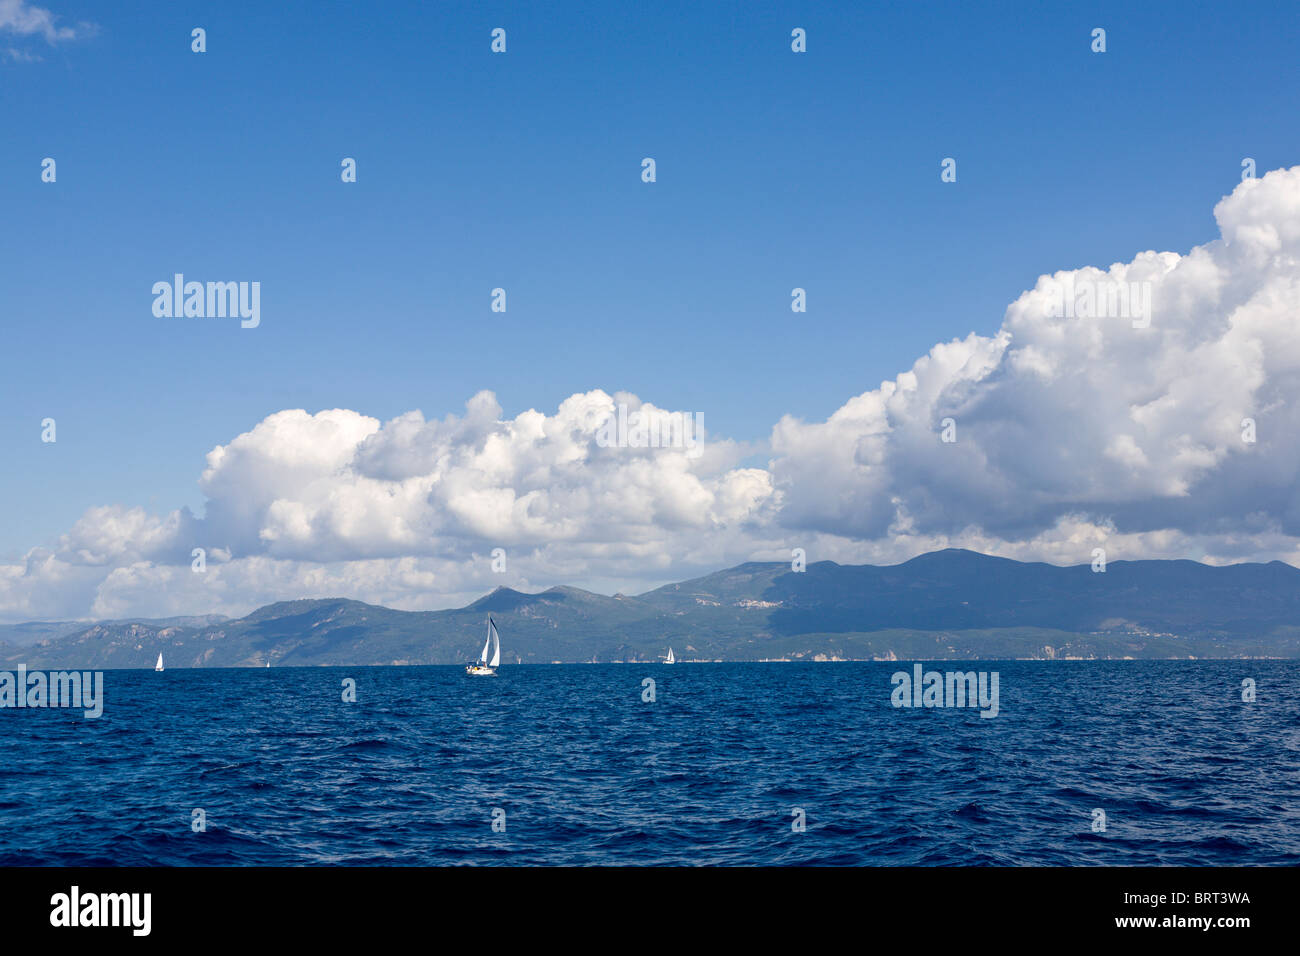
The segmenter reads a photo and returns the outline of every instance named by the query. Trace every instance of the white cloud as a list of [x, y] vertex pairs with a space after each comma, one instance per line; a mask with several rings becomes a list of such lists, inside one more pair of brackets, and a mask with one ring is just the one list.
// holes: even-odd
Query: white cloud
[[[1068, 514], [1086, 515], [1126, 532], [1175, 531], [1185, 535], [1233, 538], [1248, 522], [1295, 536], [1300, 529], [1296, 507], [1297, 449], [1292, 441], [1300, 408], [1300, 167], [1246, 182], [1214, 209], [1224, 237], [1186, 254], [1144, 252], [1128, 263], [1043, 277], [1008, 308], [1000, 331], [937, 345], [908, 372], [848, 402], [825, 423], [810, 424], [784, 419], [774, 431], [772, 473], [785, 498], [783, 524], [876, 539], [903, 517], [920, 534], [957, 535], [973, 525], [1009, 544], [1033, 539]], [[1150, 282], [1153, 305], [1149, 328], [1135, 328], [1131, 318], [1051, 317], [1054, 290], [1071, 282]], [[938, 441], [939, 422], [948, 416], [956, 420], [957, 442]], [[1241, 421], [1248, 416], [1258, 421], [1258, 444], [1243, 442]]]
[[[629, 394], [575, 393], [551, 413], [529, 410], [507, 419], [491, 392], [472, 396], [463, 414], [428, 420], [416, 410], [385, 423], [350, 410], [279, 411], [210, 453], [199, 483], [208, 503], [201, 519], [181, 510], [162, 517], [114, 506], [92, 509], [61, 539], [0, 570], [0, 616], [7, 618], [242, 612], [275, 599], [344, 595], [410, 609], [458, 605], [502, 583], [529, 589], [565, 582], [625, 593], [748, 559], [789, 560], [791, 547], [804, 547], [810, 560], [889, 563], [948, 545], [1054, 563], [1086, 563], [1094, 547], [1106, 546], [1108, 558], [1189, 557], [1215, 562], [1279, 558], [1300, 564], [1300, 334], [1300, 167], [1245, 182], [1214, 208], [1223, 237], [1185, 254], [1142, 252], [1130, 262], [1046, 275], [1008, 307], [999, 330], [938, 344], [897, 378], [851, 399], [821, 423], [784, 418], [772, 430], [767, 468], [740, 467], [752, 448], [710, 437], [698, 456], [681, 448], [603, 448], [597, 430], [620, 402], [658, 417], [667, 413]], [[1052, 307], [1063, 288], [1123, 282], [1150, 289], [1150, 326], [1136, 329], [1131, 316], [1064, 316]], [[189, 570], [192, 547], [209, 551], [204, 575]], [[506, 549], [508, 573], [491, 572], [491, 550]], [[1242, 418], [1256, 419], [1258, 442], [1242, 441]], [[945, 418], [956, 421], [956, 443], [939, 441]]]
[[[40, 36], [49, 44], [82, 38], [94, 32], [95, 28], [92, 24], [80, 23], [74, 26], [59, 23], [59, 17], [47, 9], [33, 5], [23, 0], [0, 0], [0, 31], [21, 36]], [[13, 59], [26, 61], [39, 58], [11, 49], [7, 52]]]

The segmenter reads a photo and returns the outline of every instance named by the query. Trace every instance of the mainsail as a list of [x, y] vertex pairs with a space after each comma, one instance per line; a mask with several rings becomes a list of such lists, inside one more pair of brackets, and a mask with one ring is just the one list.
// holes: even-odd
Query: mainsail
[[[499, 635], [491, 616], [489, 616], [489, 641], [493, 646], [493, 653], [488, 666], [495, 667], [499, 666], [500, 658], [500, 644]], [[485, 659], [487, 652], [487, 647], [485, 643], [484, 654]]]

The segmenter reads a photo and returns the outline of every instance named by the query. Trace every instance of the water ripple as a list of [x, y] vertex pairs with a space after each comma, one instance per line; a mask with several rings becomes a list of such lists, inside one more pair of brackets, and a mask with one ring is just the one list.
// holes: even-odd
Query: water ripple
[[[1300, 662], [984, 662], [962, 665], [1001, 672], [1001, 713], [990, 721], [971, 709], [895, 709], [890, 703], [892, 663], [506, 667], [497, 680], [468, 680], [457, 667], [107, 671], [105, 715], [96, 722], [59, 710], [4, 710], [0, 786], [0, 865], [415, 865], [419, 864], [824, 865], [1148, 865], [1295, 864], [1300, 861], [1300, 809], [1290, 800], [1300, 768], [1300, 703], [1293, 693]], [[1240, 701], [1241, 678], [1257, 680], [1258, 702]], [[342, 678], [357, 680], [358, 703], [341, 702]], [[641, 679], [656, 678], [656, 702], [643, 703]], [[505, 811], [505, 833], [492, 829], [494, 807]], [[1106, 812], [1105, 832], [1091, 831], [1096, 808]], [[196, 807], [207, 817], [203, 833], [190, 827]]]

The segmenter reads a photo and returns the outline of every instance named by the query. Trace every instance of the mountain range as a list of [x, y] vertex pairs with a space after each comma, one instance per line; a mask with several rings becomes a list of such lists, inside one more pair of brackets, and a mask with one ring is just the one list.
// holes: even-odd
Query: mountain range
[[211, 616], [90, 622], [35, 622], [0, 627], [0, 664], [10, 668], [21, 662], [33, 668], [126, 668], [151, 666], [161, 651], [169, 667], [411, 664], [457, 664], [477, 656], [491, 613], [502, 635], [502, 664], [568, 662], [654, 662], [672, 645], [679, 660], [1026, 659], [1300, 657], [1300, 570], [1282, 562], [1212, 566], [1185, 560], [1112, 561], [1098, 574], [1088, 565], [1061, 567], [948, 548], [891, 567], [817, 562], [796, 573], [789, 563], [750, 563], [634, 596], [606, 596], [567, 586], [532, 594], [501, 587], [463, 608], [424, 612], [402, 611], [341, 598], [278, 602], [236, 619]]

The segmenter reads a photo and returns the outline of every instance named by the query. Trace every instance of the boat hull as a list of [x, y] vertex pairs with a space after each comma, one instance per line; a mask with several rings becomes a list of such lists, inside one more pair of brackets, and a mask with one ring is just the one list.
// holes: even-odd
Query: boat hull
[[469, 665], [465, 667], [467, 675], [472, 676], [497, 676], [496, 670], [490, 667], [477, 665]]

